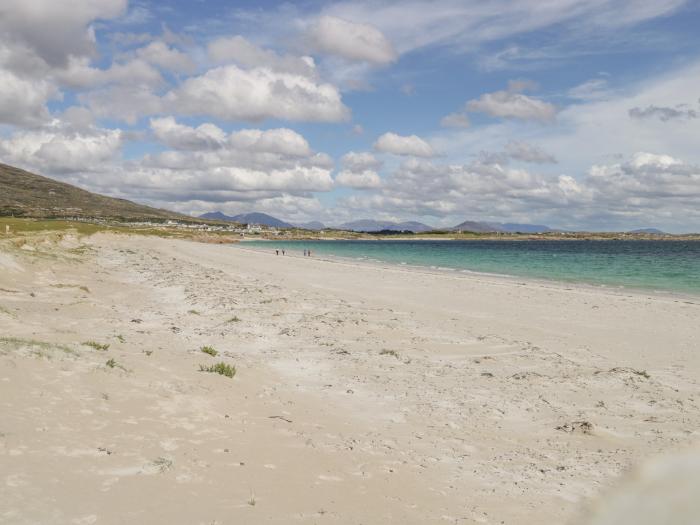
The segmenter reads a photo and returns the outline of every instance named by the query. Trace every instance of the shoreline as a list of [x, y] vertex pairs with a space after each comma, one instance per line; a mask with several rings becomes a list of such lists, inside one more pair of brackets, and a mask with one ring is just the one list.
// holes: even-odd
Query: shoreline
[[[539, 278], [528, 276], [477, 271], [468, 269], [445, 267], [438, 267], [383, 261], [376, 259], [347, 257], [336, 255], [315, 253], [313, 258], [317, 260], [332, 263], [355, 265], [366, 265], [370, 267], [376, 267], [460, 278], [492, 278], [499, 284], [520, 286], [525, 285], [544, 287], [550, 287], [562, 290], [569, 290], [579, 287], [582, 291], [603, 292], [620, 295], [630, 295], [647, 296], [685, 302], [700, 305], [700, 291], [696, 293], [667, 290], [652, 289], [622, 285], [615, 286], [582, 281]], [[245, 241], [231, 245], [237, 249], [254, 251], [260, 253], [268, 253], [263, 247], [245, 246], [249, 242], [260, 242], [258, 241]], [[304, 258], [302, 256], [289, 252], [286, 257]], [[284, 241], [288, 242], [303, 242], [301, 241]]]
[[[321, 236], [299, 236], [285, 237], [287, 241], [299, 242], [308, 241], [578, 241], [582, 242], [589, 241], [624, 241], [637, 242], [641, 241], [700, 242], [700, 234], [669, 234], [656, 236], [640, 234], [629, 234], [613, 232], [606, 232], [599, 234], [576, 233], [569, 236], [555, 235], [521, 234], [505, 234], [501, 235], [485, 234], [478, 234], [459, 236], [424, 236], [417, 234], [409, 236], [393, 235], [376, 235], [371, 233], [357, 232], [345, 232], [357, 235], [364, 235], [363, 237]], [[263, 234], [262, 238], [257, 239], [249, 237], [241, 239], [241, 242], [273, 241], [280, 240], [276, 237]]]

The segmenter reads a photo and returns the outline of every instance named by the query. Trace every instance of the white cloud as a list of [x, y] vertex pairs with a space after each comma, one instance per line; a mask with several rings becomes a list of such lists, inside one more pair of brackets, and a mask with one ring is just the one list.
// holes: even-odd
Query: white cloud
[[[466, 129], [439, 133], [431, 137], [431, 143], [448, 157], [463, 162], [476, 151], [497, 151], [503, 148], [504, 137], [515, 137], [519, 140], [535, 144], [558, 160], [556, 169], [571, 174], [584, 174], [592, 164], [608, 163], [613, 159], [631, 156], [638, 151], [663, 152], [696, 164], [700, 163], [700, 154], [696, 137], [700, 136], [700, 118], [679, 118], [663, 121], [654, 113], [645, 118], [634, 118], [629, 115], [630, 107], [645, 109], [651, 107], [685, 110], [697, 108], [698, 100], [697, 86], [700, 82], [700, 62], [696, 61], [654, 77], [649, 77], [624, 88], [618, 87], [603, 98], [583, 101], [561, 108], [556, 117], [556, 125], [543, 126], [534, 121], [505, 119]], [[548, 173], [555, 172], [554, 165], [541, 167]]]
[[157, 86], [164, 82], [160, 72], [145, 60], [138, 58], [122, 63], [114, 63], [107, 69], [96, 68], [90, 65], [90, 60], [86, 57], [70, 57], [67, 68], [54, 71], [54, 75], [63, 85], [75, 88], [83, 88], [96, 87], [111, 84], [121, 84], [129, 86]]
[[611, 94], [608, 85], [608, 81], [603, 78], [593, 78], [568, 90], [568, 96], [574, 99], [586, 101], [597, 100], [608, 98]]
[[280, 55], [271, 50], [263, 49], [241, 36], [219, 38], [209, 43], [208, 48], [208, 56], [217, 63], [235, 63], [245, 68], [265, 67], [281, 73], [289, 73], [312, 77], [316, 76], [315, 64], [312, 57], [306, 56], [299, 57], [291, 55]]
[[51, 67], [59, 67], [67, 65], [70, 56], [93, 56], [95, 51], [95, 38], [90, 23], [97, 19], [108, 19], [117, 17], [125, 11], [128, 0], [4, 0], [0, 5], [0, 39], [12, 42], [15, 46], [27, 48], [38, 57]]
[[632, 108], [628, 111], [629, 116], [635, 119], [642, 119], [657, 118], [664, 122], [679, 119], [697, 119], [700, 115], [700, 111], [691, 108], [687, 105], [683, 104], [675, 107], [663, 107], [650, 105], [645, 108], [636, 107]]
[[358, 153], [350, 151], [341, 158], [341, 162], [343, 169], [336, 177], [336, 183], [342, 186], [358, 189], [375, 189], [381, 187], [381, 179], [376, 171], [382, 166], [382, 162], [369, 152], [360, 152]]
[[230, 140], [230, 144], [238, 148], [254, 151], [272, 153], [294, 157], [309, 157], [312, 153], [311, 149], [305, 138], [293, 130], [284, 128], [272, 129], [263, 131], [259, 130], [244, 130], [231, 134]]
[[242, 213], [257, 212], [267, 213], [293, 224], [299, 224], [316, 219], [325, 211], [321, 203], [315, 197], [291, 195], [280, 195], [278, 196], [263, 196], [255, 200], [236, 200], [217, 202], [196, 200], [186, 201], [155, 201], [154, 204], [185, 213], [200, 215], [205, 212], [220, 211], [228, 215], [234, 215]]
[[375, 27], [368, 23], [359, 23], [332, 16], [322, 16], [309, 28], [308, 36], [314, 48], [321, 52], [339, 56], [352, 61], [360, 61], [383, 65], [393, 62], [397, 59], [397, 54], [389, 40]]
[[116, 85], [78, 95], [79, 101], [88, 106], [95, 116], [101, 118], [113, 118], [131, 124], [136, 124], [143, 116], [156, 114], [164, 112], [165, 108], [164, 100], [147, 86], [140, 86]]
[[251, 153], [269, 153], [293, 157], [309, 157], [313, 153], [306, 139], [295, 131], [285, 128], [265, 130], [250, 129], [234, 132], [228, 135], [217, 126], [210, 123], [204, 123], [195, 128], [177, 123], [173, 117], [151, 119], [150, 126], [157, 140], [173, 149], [183, 151], [196, 151], [215, 150], [225, 148], [242, 150]]
[[212, 69], [200, 76], [189, 78], [165, 97], [170, 107], [182, 114], [207, 115], [228, 120], [241, 120], [258, 121], [270, 118], [300, 121], [317, 121], [336, 122], [348, 119], [350, 111], [342, 102], [340, 94], [332, 84], [318, 83], [308, 77], [287, 73], [279, 73], [266, 68], [255, 68], [247, 72], [234, 65]]
[[57, 96], [58, 92], [55, 86], [45, 80], [25, 80], [8, 71], [0, 69], [0, 123], [19, 125], [34, 126], [46, 121], [49, 115], [46, 105], [48, 100]]
[[445, 127], [466, 128], [470, 126], [470, 122], [468, 116], [463, 112], [461, 113], [453, 113], [449, 114], [442, 118], [440, 122], [441, 126]]
[[[679, 213], [680, 209], [673, 210], [672, 206], [696, 207], [700, 202], [700, 167], [686, 163], [669, 155], [636, 152], [628, 162], [592, 166], [585, 181], [597, 189], [600, 194], [596, 204], [602, 207], [610, 203], [614, 207], [626, 206], [640, 210], [666, 207]], [[696, 215], [700, 215], [700, 208], [697, 209]]]
[[653, 225], [671, 231], [686, 231], [700, 228], [700, 167], [668, 155], [637, 152], [625, 161], [595, 165], [578, 179], [566, 174], [544, 175], [495, 163], [487, 164], [479, 163], [441, 165], [427, 160], [411, 159], [398, 166], [376, 193], [341, 198], [340, 206], [351, 214], [375, 215], [380, 212], [405, 217], [427, 216], [457, 219], [466, 215], [481, 220], [529, 222], [544, 222], [556, 227], [626, 230], [645, 225]]
[[636, 0], [603, 0], [592, 2], [585, 0], [568, 0], [564, 2], [544, 2], [537, 0], [505, 0], [497, 2], [484, 2], [480, 0], [443, 0], [439, 3], [410, 0], [357, 0], [334, 2], [324, 7], [321, 14], [374, 25], [393, 42], [400, 54], [430, 46], [449, 45], [470, 51], [485, 43], [508, 39], [547, 27], [558, 26], [568, 38], [589, 41], [595, 36], [602, 40], [601, 36], [616, 33], [621, 28], [630, 26], [671, 13], [685, 4], [685, 0], [640, 1]]
[[0, 150], [6, 162], [26, 167], [44, 173], [64, 173], [95, 169], [99, 169], [100, 164], [110, 161], [116, 157], [122, 147], [122, 134], [120, 130], [111, 130], [92, 127], [78, 131], [73, 130], [55, 121], [54, 123], [41, 129], [16, 133], [7, 139], [0, 139]]
[[508, 143], [505, 148], [505, 152], [509, 157], [513, 159], [531, 163], [544, 164], [550, 163], [554, 165], [557, 161], [552, 155], [547, 153], [540, 148], [527, 142], [511, 140]]
[[484, 165], [480, 163], [440, 165], [428, 160], [410, 159], [402, 164], [392, 173], [379, 192], [375, 194], [346, 197], [340, 204], [360, 215], [380, 211], [403, 217], [431, 216], [436, 217], [453, 217], [456, 222], [467, 215], [483, 220], [527, 220], [531, 217], [552, 216], [575, 205], [579, 206], [587, 201], [590, 192], [566, 175], [546, 177], [523, 170], [495, 164]]
[[368, 169], [377, 170], [382, 166], [382, 162], [369, 152], [356, 152], [352, 151], [345, 154], [341, 159], [342, 166], [346, 169], [355, 171]]
[[191, 73], [195, 70], [195, 65], [192, 59], [186, 54], [160, 41], [155, 41], [142, 48], [137, 49], [135, 53], [137, 57], [166, 70], [182, 73]]
[[342, 170], [336, 177], [336, 183], [342, 186], [349, 187], [355, 189], [375, 189], [381, 187], [381, 180], [378, 174], [372, 170], [354, 171]]
[[302, 196], [309, 192], [324, 192], [334, 188], [331, 173], [333, 162], [327, 155], [313, 151], [304, 137], [294, 131], [285, 128], [268, 130], [246, 129], [228, 134], [210, 122], [193, 127], [178, 123], [173, 117], [151, 119], [150, 126], [155, 138], [172, 149], [156, 154], [149, 154], [138, 160], [115, 165], [111, 177], [94, 179], [85, 174], [85, 181], [97, 186], [113, 184], [118, 179], [120, 187], [126, 188], [142, 198], [168, 202], [209, 201], [219, 203], [225, 202], [254, 201], [293, 195]]
[[522, 86], [517, 85], [506, 91], [498, 91], [491, 93], [486, 93], [477, 98], [466, 103], [466, 110], [474, 112], [482, 112], [494, 117], [509, 118], [547, 122], [553, 121], [556, 115], [556, 109], [554, 105], [518, 92]]
[[391, 153], [397, 155], [407, 155], [421, 157], [430, 157], [435, 154], [431, 146], [417, 135], [403, 136], [391, 132], [387, 132], [379, 137], [374, 144], [375, 150], [384, 153]]
[[157, 140], [166, 145], [177, 150], [199, 150], [216, 149], [221, 148], [226, 139], [226, 133], [218, 127], [210, 123], [206, 123], [194, 128], [177, 123], [173, 117], [150, 119], [150, 127]]

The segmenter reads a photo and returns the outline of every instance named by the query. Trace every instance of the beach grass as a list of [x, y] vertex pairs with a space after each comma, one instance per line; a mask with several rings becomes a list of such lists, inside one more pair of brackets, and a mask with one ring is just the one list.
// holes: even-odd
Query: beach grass
[[223, 362], [218, 363], [213, 365], [200, 365], [200, 371], [215, 373], [231, 378], [235, 376], [236, 372], [236, 368], [230, 365]]
[[110, 345], [108, 344], [102, 344], [92, 340], [91, 340], [80, 343], [84, 346], [87, 346], [100, 351], [105, 351], [109, 349]]
[[59, 350], [69, 354], [76, 354], [75, 350], [65, 345], [52, 343], [31, 339], [26, 339], [14, 337], [0, 337], [0, 347], [10, 347], [14, 349], [26, 348], [30, 349], [32, 353], [40, 357], [50, 357], [49, 351]]
[[200, 348], [200, 351], [213, 357], [215, 357], [218, 355], [218, 351], [211, 346], [204, 346]]

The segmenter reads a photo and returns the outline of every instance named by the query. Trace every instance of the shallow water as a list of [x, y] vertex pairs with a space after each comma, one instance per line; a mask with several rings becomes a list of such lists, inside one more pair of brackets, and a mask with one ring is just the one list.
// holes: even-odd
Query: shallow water
[[243, 246], [263, 247], [272, 251], [277, 248], [301, 255], [305, 248], [319, 255], [371, 260], [389, 263], [489, 273], [611, 286], [700, 294], [700, 241], [652, 241], [646, 240], [616, 241], [427, 241], [398, 240], [392, 241], [247, 241]]

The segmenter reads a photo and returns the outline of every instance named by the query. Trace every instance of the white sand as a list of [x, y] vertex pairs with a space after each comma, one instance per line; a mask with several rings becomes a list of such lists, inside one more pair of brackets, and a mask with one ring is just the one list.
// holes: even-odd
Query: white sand
[[[325, 523], [373, 524], [390, 523], [567, 523], [579, 516], [591, 500], [631, 466], [656, 453], [680, 448], [699, 438], [700, 300], [484, 277], [449, 275], [257, 253], [242, 248], [149, 238], [100, 235], [90, 239], [88, 251], [76, 240], [31, 243], [33, 251], [5, 242], [0, 245], [0, 369], [0, 523], [152, 524]], [[238, 370], [234, 379], [198, 371], [199, 364], [233, 363]], [[111, 345], [105, 352], [80, 344], [88, 340]], [[198, 351], [205, 344], [221, 353], [215, 358]]]

